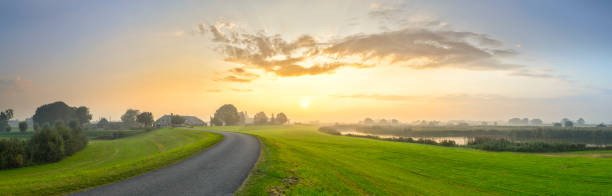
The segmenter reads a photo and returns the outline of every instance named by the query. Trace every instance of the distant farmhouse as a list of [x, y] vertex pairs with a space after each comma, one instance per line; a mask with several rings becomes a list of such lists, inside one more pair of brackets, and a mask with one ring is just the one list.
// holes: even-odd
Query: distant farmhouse
[[[200, 119], [194, 116], [180, 116], [185, 119], [185, 123], [182, 125], [193, 126], [206, 126], [206, 123]], [[161, 127], [171, 126], [171, 120], [170, 115], [164, 115], [157, 120], [155, 121], [154, 126]]]

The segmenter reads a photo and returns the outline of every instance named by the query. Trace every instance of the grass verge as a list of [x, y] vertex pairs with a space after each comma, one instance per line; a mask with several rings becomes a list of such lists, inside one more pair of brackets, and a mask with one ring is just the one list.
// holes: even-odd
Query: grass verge
[[213, 145], [222, 140], [223, 135], [206, 132], [166, 128], [135, 136], [122, 139], [102, 141], [98, 140], [91, 141], [85, 149], [59, 162], [37, 166], [0, 171], [0, 195], [59, 195], [114, 182], [166, 166], [189, 157]]
[[385, 141], [330, 135], [316, 131], [318, 127], [308, 126], [251, 126], [247, 127], [216, 127], [217, 130], [241, 132], [258, 136], [264, 145], [263, 158], [253, 171], [238, 195], [467, 195], [612, 195], [612, 159], [605, 158], [544, 156], [536, 154], [505, 152], [489, 152], [477, 150]]

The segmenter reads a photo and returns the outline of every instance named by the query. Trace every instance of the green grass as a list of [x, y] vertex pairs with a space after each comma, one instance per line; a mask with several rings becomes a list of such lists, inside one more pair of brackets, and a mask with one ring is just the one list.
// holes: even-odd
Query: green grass
[[328, 135], [317, 131], [317, 127], [309, 126], [255, 126], [251, 127], [215, 127], [219, 130], [242, 132], [258, 136], [265, 145], [262, 158], [238, 195], [265, 195], [279, 193], [290, 195], [612, 195], [612, 159], [608, 158], [549, 156], [534, 154], [503, 152], [490, 152], [461, 148], [442, 147], [429, 145], [383, 141], [361, 138]]
[[33, 134], [33, 129], [31, 128], [29, 128], [25, 131], [27, 132], [19, 132], [21, 131], [17, 128], [14, 128], [10, 131], [12, 132], [6, 132], [4, 131], [0, 132], [0, 139], [8, 139], [12, 138], [23, 139], [29, 139]]
[[222, 140], [222, 135], [205, 132], [165, 128], [131, 137], [114, 140], [92, 140], [85, 149], [57, 163], [0, 171], [0, 195], [54, 195], [68, 193], [124, 179], [171, 164], [184, 159]]

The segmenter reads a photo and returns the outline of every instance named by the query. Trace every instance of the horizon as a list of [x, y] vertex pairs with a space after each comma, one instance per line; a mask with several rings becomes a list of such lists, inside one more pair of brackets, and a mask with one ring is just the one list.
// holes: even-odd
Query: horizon
[[222, 104], [233, 104], [241, 111], [246, 111], [251, 115], [261, 111], [267, 114], [283, 112], [294, 122], [356, 122], [367, 117], [378, 119], [397, 119], [403, 122], [426, 120], [506, 121], [511, 118], [539, 118], [546, 122], [557, 122], [563, 118], [575, 119], [584, 118], [589, 124], [612, 123], [611, 55], [612, 37], [607, 35], [612, 29], [611, 15], [608, 11], [612, 4], [607, 1], [592, 1], [588, 4], [574, 1], [451, 2], [429, 1], [323, 1], [301, 2], [274, 1], [256, 2], [249, 1], [167, 2], [89, 2], [70, 1], [61, 3], [45, 2], [1, 2], [0, 7], [2, 28], [0, 32], [0, 110], [14, 109], [16, 119], [25, 119], [33, 115], [37, 107], [60, 100], [71, 106], [87, 106], [95, 121], [102, 117], [116, 121], [128, 108], [152, 112], [156, 119], [170, 113], [194, 116], [206, 121]]

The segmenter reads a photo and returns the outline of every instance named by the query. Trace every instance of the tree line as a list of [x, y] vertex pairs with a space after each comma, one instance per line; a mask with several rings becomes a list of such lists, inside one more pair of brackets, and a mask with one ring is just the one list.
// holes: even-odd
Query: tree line
[[65, 157], [70, 156], [86, 147], [88, 141], [87, 137], [83, 134], [80, 124], [77, 120], [71, 120], [67, 128], [62, 121], [58, 121], [53, 128], [47, 124], [41, 129], [33, 134], [29, 140], [20, 140], [15, 138], [9, 139], [4, 139], [0, 140], [0, 169], [15, 168], [59, 161]]
[[[214, 126], [224, 126], [241, 125], [245, 125], [248, 115], [246, 112], [238, 112], [238, 109], [234, 105], [230, 104], [225, 104], [215, 111], [214, 116], [210, 118], [210, 124]], [[253, 124], [258, 125], [272, 124], [273, 125], [281, 125], [289, 122], [288, 117], [282, 112], [276, 115], [272, 114], [268, 117], [264, 112], [258, 112], [253, 118]]]

